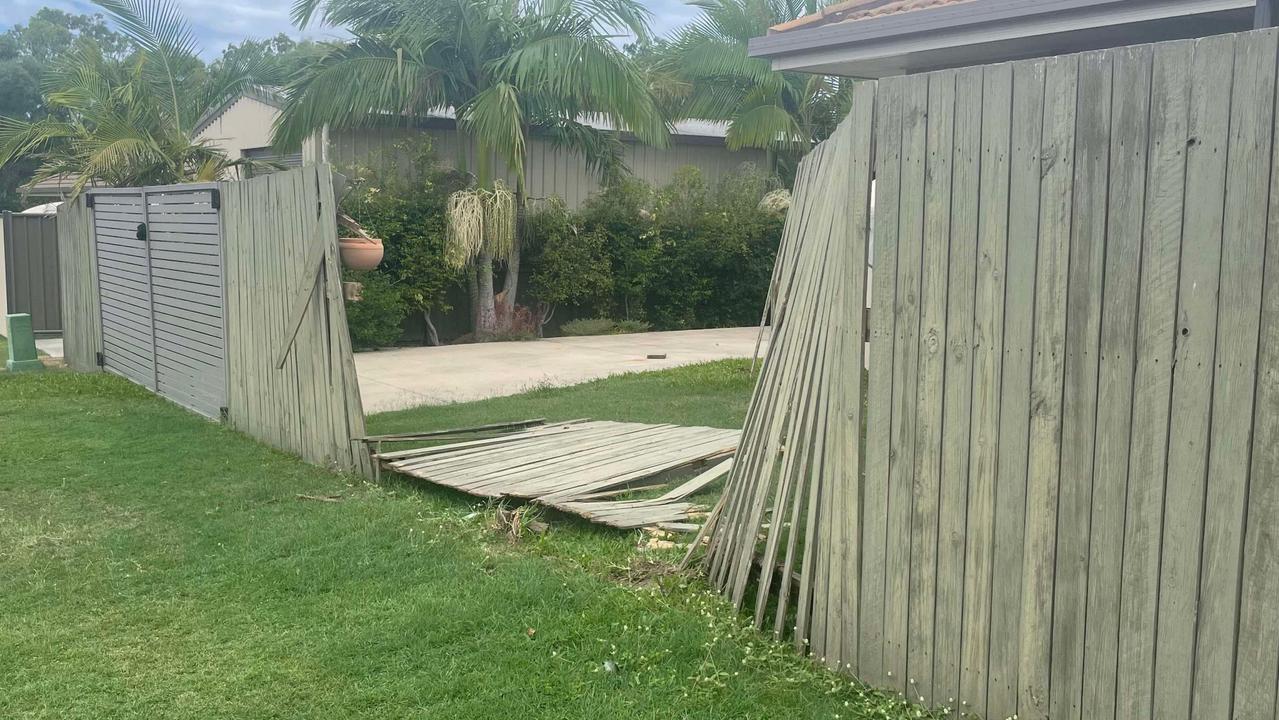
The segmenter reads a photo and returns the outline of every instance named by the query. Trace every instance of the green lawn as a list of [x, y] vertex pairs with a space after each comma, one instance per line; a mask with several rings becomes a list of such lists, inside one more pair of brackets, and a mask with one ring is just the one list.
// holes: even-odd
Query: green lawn
[[[636, 534], [611, 532], [556, 517], [548, 534], [512, 545], [488, 527], [489, 511], [460, 496], [389, 481], [380, 487], [326, 473], [179, 409], [117, 378], [53, 372], [0, 378], [0, 718], [336, 718], [918, 718], [917, 710], [865, 690], [760, 637], [697, 580], [672, 576], [642, 586], [622, 581], [622, 569], [644, 560], [670, 560], [636, 549]], [[468, 405], [374, 417], [372, 429], [418, 428], [537, 416], [583, 416], [730, 424], [742, 415], [750, 380], [740, 364], [729, 363], [628, 378]], [[335, 503], [301, 497], [341, 496]]]
[[367, 422], [370, 434], [439, 429], [542, 417], [552, 420], [566, 420], [585, 417], [594, 419], [645, 422], [662, 422], [730, 428], [741, 428], [754, 381], [749, 361], [724, 361], [680, 368], [672, 371], [628, 374], [565, 388], [545, 388], [519, 395], [478, 402], [420, 408], [374, 415]]

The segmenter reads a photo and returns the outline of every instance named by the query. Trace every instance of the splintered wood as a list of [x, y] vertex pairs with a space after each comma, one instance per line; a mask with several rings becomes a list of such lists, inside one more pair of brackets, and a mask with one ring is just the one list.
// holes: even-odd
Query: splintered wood
[[[655, 526], [676, 530], [688, 529], [687, 522], [705, 508], [687, 499], [729, 472], [740, 431], [700, 427], [579, 420], [541, 425], [536, 421], [463, 430], [366, 438], [378, 450], [383, 442], [454, 440], [446, 444], [372, 454], [379, 467], [482, 497], [523, 499], [578, 515], [597, 523], [620, 528]], [[712, 467], [655, 498], [617, 500], [617, 496], [636, 491], [662, 489], [675, 474], [714, 462]]]

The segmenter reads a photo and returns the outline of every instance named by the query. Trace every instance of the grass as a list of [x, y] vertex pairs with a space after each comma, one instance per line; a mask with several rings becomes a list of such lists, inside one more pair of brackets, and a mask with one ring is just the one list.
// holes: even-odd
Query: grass
[[[549, 533], [512, 544], [487, 526], [491, 513], [456, 495], [388, 482], [379, 487], [324, 472], [196, 417], [114, 377], [51, 373], [0, 376], [0, 649], [0, 717], [368, 718], [895, 718], [918, 717], [917, 710], [830, 673], [756, 633], [697, 580], [672, 574], [642, 585], [623, 582], [627, 569], [670, 559], [635, 548], [637, 537], [556, 519]], [[740, 418], [749, 381], [740, 365], [729, 363], [614, 380], [500, 400], [375, 417], [376, 429], [459, 424], [496, 417], [593, 415], [647, 420], [693, 417], [710, 425]], [[634, 406], [595, 405], [625, 399]]]
[[371, 434], [443, 429], [541, 417], [551, 420], [566, 420], [587, 417], [594, 419], [658, 423], [665, 422], [727, 428], [741, 428], [754, 382], [749, 361], [732, 360], [689, 366], [668, 371], [626, 374], [564, 388], [541, 388], [519, 395], [467, 403], [409, 409], [370, 416], [367, 425]]
[[8, 358], [8, 348], [7, 339], [2, 335], [0, 335], [0, 372], [5, 372], [5, 364]]

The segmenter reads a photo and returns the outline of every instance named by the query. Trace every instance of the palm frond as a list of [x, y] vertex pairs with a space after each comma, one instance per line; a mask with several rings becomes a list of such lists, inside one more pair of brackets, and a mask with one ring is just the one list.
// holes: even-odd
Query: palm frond
[[791, 149], [803, 146], [806, 141], [806, 135], [793, 116], [782, 107], [775, 105], [760, 105], [746, 110], [736, 115], [730, 124], [726, 137], [726, 143], [730, 149], [735, 150], [746, 148], [776, 148]]
[[508, 83], [500, 82], [480, 93], [458, 112], [458, 126], [478, 140], [482, 157], [496, 152], [515, 174], [522, 185], [524, 176], [525, 119], [516, 88]]
[[543, 132], [554, 148], [579, 152], [586, 164], [588, 171], [598, 173], [606, 184], [611, 184], [628, 170], [624, 160], [624, 146], [618, 133], [601, 130], [579, 122], [566, 120], [544, 128]]
[[287, 87], [285, 105], [273, 127], [273, 143], [278, 147], [295, 147], [311, 134], [327, 125], [335, 127], [364, 127], [388, 121], [424, 115], [431, 110], [445, 107], [444, 70], [421, 63], [414, 56], [370, 38], [360, 38], [350, 44], [333, 49], [314, 66]]
[[176, 125], [183, 128], [197, 120], [190, 106], [184, 107], [183, 96], [179, 89], [183, 82], [183, 68], [198, 63], [199, 48], [192, 31], [173, 0], [94, 0], [117, 24], [123, 33], [150, 56], [157, 60], [169, 89], [169, 107]]
[[566, 106], [575, 106], [588, 113], [594, 112], [608, 117], [618, 128], [630, 131], [644, 142], [665, 147], [669, 138], [666, 121], [635, 63], [607, 40], [598, 37], [567, 32], [551, 31], [513, 51], [497, 66], [499, 74], [513, 84], [537, 94], [544, 94], [559, 98]]

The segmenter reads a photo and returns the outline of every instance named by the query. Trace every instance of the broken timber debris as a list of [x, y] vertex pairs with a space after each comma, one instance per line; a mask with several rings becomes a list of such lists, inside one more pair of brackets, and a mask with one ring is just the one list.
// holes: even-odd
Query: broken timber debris
[[[617, 528], [660, 527], [681, 531], [697, 527], [689, 522], [707, 509], [687, 499], [729, 473], [741, 432], [715, 428], [583, 420], [549, 423], [537, 420], [431, 432], [366, 437], [375, 466], [486, 498], [511, 498], [527, 500]], [[708, 464], [713, 466], [655, 498], [615, 500], [617, 494], [663, 487], [671, 475]], [[402, 450], [382, 451], [382, 444], [410, 441], [449, 442]]]

